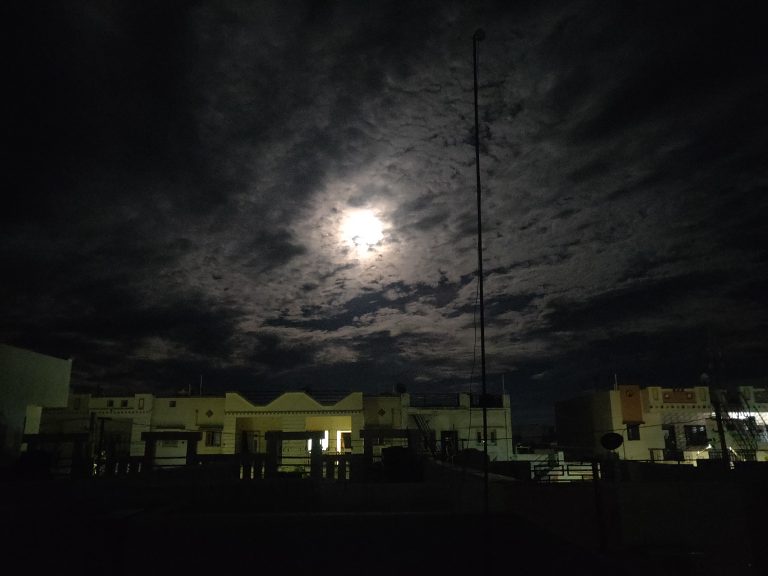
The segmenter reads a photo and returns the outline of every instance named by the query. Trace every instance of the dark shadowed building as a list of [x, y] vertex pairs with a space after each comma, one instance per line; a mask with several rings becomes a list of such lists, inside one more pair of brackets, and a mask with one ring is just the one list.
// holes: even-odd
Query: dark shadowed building
[[5, 465], [13, 462], [18, 455], [26, 418], [39, 418], [43, 407], [62, 407], [67, 405], [71, 372], [72, 360], [57, 358], [7, 345], [1, 343], [0, 348], [0, 464]]

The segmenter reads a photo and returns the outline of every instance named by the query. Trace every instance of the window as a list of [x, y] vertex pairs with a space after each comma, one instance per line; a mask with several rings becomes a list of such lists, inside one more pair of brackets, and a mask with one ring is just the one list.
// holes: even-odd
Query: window
[[144, 398], [140, 398], [138, 401], [138, 408], [141, 410], [145, 409], [144, 408]]
[[122, 407], [120, 408], [127, 408], [128, 406], [128, 401], [127, 399], [125, 400], [121, 400], [120, 406]]
[[631, 441], [640, 440], [640, 424], [627, 424], [626, 430], [627, 432], [627, 439]]
[[677, 449], [677, 443], [675, 427], [674, 425], [663, 425], [662, 428], [663, 436], [665, 445], [665, 449], [672, 450]]
[[492, 445], [496, 445], [497, 441], [497, 437], [496, 430], [491, 430], [490, 435], [490, 442]]
[[687, 446], [706, 446], [708, 442], [706, 426], [702, 425], [685, 425], [684, 428], [685, 437]]
[[[322, 451], [326, 451], [328, 449], [329, 441], [329, 431], [325, 430], [324, 433], [324, 437], [320, 439], [321, 449]], [[312, 449], [312, 441], [310, 438], [307, 442], [307, 449], [310, 453]]]
[[111, 408], [112, 407], [114, 406], [114, 400], [110, 400], [112, 399], [108, 400], [107, 401], [107, 407]]
[[217, 447], [221, 446], [221, 431], [215, 430], [210, 430], [205, 432], [205, 447]]
[[170, 400], [169, 403], [169, 407], [173, 408], [176, 407], [176, 401], [174, 400]]
[[476, 433], [476, 443], [478, 444], [482, 444], [483, 440], [482, 437], [482, 433], [479, 429]]

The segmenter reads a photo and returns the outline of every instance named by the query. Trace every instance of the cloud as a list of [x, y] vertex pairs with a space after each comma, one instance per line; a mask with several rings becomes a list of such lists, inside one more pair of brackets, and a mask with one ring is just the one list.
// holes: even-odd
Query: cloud
[[[180, 6], [88, 5], [39, 11], [15, 7], [18, 94], [11, 120], [7, 210], [2, 210], [0, 340], [76, 357], [76, 380], [132, 389], [177, 389], [203, 375], [212, 387], [344, 387], [390, 390], [393, 382], [426, 390], [458, 390], [475, 380], [478, 349], [476, 207], [471, 36], [479, 25], [488, 33], [478, 52], [487, 355], [493, 381], [504, 373], [519, 402], [539, 414], [551, 399], [608, 383], [613, 364], [640, 381], [695, 377], [703, 333], [718, 336], [738, 358], [739, 374], [757, 375], [764, 363], [766, 252], [765, 102], [768, 91], [758, 22], [746, 8], [726, 13], [706, 5], [683, 11], [649, 5], [460, 3], [295, 4], [234, 2]], [[349, 246], [340, 232], [347, 211], [365, 209], [381, 220], [383, 239], [363, 254]]]

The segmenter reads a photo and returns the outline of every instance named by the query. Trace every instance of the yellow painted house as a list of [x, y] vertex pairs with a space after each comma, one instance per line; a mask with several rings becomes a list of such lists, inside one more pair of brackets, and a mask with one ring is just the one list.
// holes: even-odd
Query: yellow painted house
[[695, 464], [699, 460], [721, 459], [724, 446], [730, 461], [768, 461], [768, 389], [751, 386], [737, 386], [722, 390], [703, 386], [668, 388], [656, 386], [618, 385], [612, 390], [598, 391], [560, 402], [555, 406], [559, 444], [568, 459], [587, 459], [607, 453], [601, 439], [608, 433], [621, 435], [622, 443], [614, 452], [620, 459]]
[[[263, 474], [264, 459], [280, 470], [305, 470], [323, 459], [338, 462], [354, 455], [381, 458], [383, 448], [399, 446], [446, 459], [467, 448], [483, 450], [482, 409], [477, 398], [466, 394], [413, 394], [369, 395], [362, 392], [317, 392], [289, 391], [276, 393], [228, 392], [222, 396], [157, 396], [150, 394], [114, 397], [71, 394], [66, 407], [45, 409], [39, 419], [29, 421], [25, 434], [29, 449], [55, 451], [62, 461], [99, 459], [104, 466], [131, 466], [175, 467], [199, 461], [237, 459], [248, 464], [240, 474]], [[513, 456], [509, 396], [489, 396], [487, 407], [488, 425], [487, 449], [490, 460], [508, 460]]]

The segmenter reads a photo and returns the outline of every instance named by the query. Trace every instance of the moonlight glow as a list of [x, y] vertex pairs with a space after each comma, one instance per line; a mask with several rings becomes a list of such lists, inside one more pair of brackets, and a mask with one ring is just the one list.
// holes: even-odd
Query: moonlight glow
[[355, 248], [359, 256], [365, 256], [376, 245], [383, 239], [383, 225], [380, 219], [370, 210], [360, 210], [347, 213], [345, 216], [341, 226], [341, 233], [342, 241], [347, 245]]

